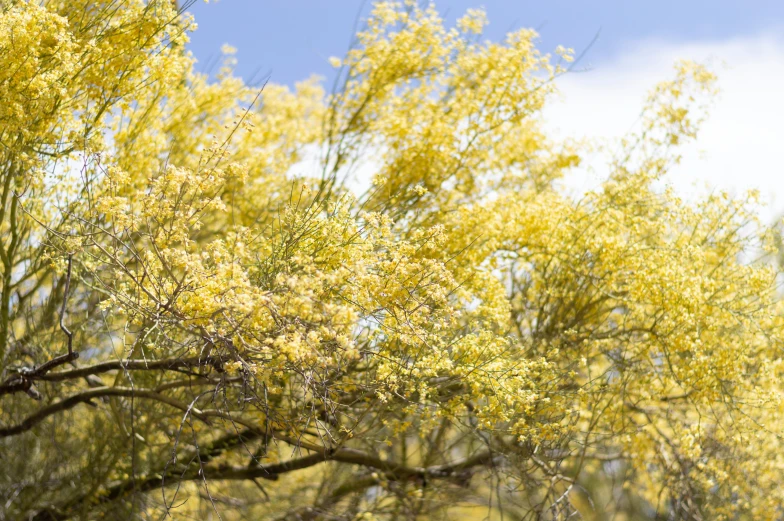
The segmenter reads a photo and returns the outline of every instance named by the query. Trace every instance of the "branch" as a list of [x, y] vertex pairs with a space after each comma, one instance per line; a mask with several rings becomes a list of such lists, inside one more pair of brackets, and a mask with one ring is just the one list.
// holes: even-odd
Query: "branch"
[[37, 399], [41, 398], [40, 394], [32, 387], [34, 380], [42, 378], [49, 370], [77, 359], [80, 353], [72, 351], [48, 361], [37, 368], [22, 368], [18, 370], [16, 374], [5, 380], [0, 386], [0, 396], [20, 392], [27, 392], [32, 398]]
[[443, 478], [453, 476], [471, 468], [490, 464], [496, 455], [489, 450], [480, 452], [469, 458], [449, 464], [424, 467], [411, 467], [395, 462], [384, 460], [372, 455], [353, 449], [344, 448], [336, 451], [330, 458], [335, 461], [354, 464], [376, 469], [385, 472], [390, 479], [426, 478]]
[[[197, 468], [190, 472], [183, 473], [181, 468], [173, 469], [164, 475], [157, 473], [145, 476], [140, 479], [124, 481], [109, 488], [92, 501], [96, 504], [107, 503], [120, 498], [130, 492], [148, 492], [164, 484], [174, 486], [184, 481], [223, 480], [231, 481], [260, 479], [275, 480], [282, 474], [311, 467], [330, 461], [363, 466], [385, 472], [386, 479], [398, 481], [406, 479], [419, 478], [425, 480], [429, 478], [438, 479], [458, 475], [474, 467], [489, 465], [496, 456], [488, 451], [481, 452], [471, 457], [451, 464], [425, 467], [411, 467], [398, 463], [385, 461], [375, 456], [353, 449], [344, 448], [335, 450], [326, 449], [313, 454], [279, 463], [249, 468], [244, 466], [223, 466]], [[61, 508], [46, 508], [30, 518], [34, 521], [64, 521], [71, 517], [76, 506], [92, 498], [83, 496]], [[333, 503], [354, 490], [372, 484], [366, 480], [357, 480], [358, 487], [345, 485], [338, 488], [325, 504]], [[255, 437], [255, 433], [244, 431], [234, 438]], [[177, 478], [167, 483], [166, 478]]]
[[185, 368], [210, 366], [222, 373], [221, 361], [210, 357], [201, 359], [197, 358], [174, 358], [155, 361], [137, 360], [111, 361], [61, 372], [49, 373], [51, 369], [72, 361], [78, 358], [78, 352], [71, 352], [49, 361], [37, 368], [32, 369], [24, 368], [18, 370], [17, 374], [8, 379], [0, 385], [0, 396], [30, 390], [35, 380], [55, 382], [79, 378], [115, 370], [126, 370], [130, 371], [147, 370], [176, 370]]
[[40, 393], [32, 387], [34, 377], [41, 375], [58, 366], [72, 361], [78, 358], [79, 354], [74, 352], [72, 347], [73, 333], [64, 325], [65, 312], [69, 293], [72, 271], [72, 254], [69, 254], [65, 285], [60, 313], [59, 327], [64, 332], [67, 337], [67, 354], [59, 356], [45, 363], [38, 368], [20, 370], [17, 375], [12, 376], [0, 385], [0, 395], [23, 391], [36, 400], [42, 399]]
[[346, 496], [353, 493], [365, 490], [370, 487], [379, 484], [380, 480], [377, 476], [369, 476], [361, 479], [351, 479], [335, 489], [330, 495], [319, 502], [315, 506], [300, 507], [293, 512], [290, 512], [278, 519], [281, 521], [285, 519], [291, 519], [293, 514], [293, 518], [304, 521], [309, 521], [315, 519], [320, 515], [328, 512], [328, 509], [336, 504]]
[[203, 367], [210, 366], [217, 369], [222, 372], [219, 359], [211, 358], [173, 358], [154, 361], [139, 360], [111, 361], [83, 367], [76, 369], [43, 375], [38, 378], [45, 381], [60, 381], [88, 376], [115, 370], [126, 370], [130, 371], [147, 370], [174, 370], [195, 367]]
[[52, 404], [39, 410], [26, 418], [20, 424], [0, 429], [0, 438], [16, 435], [28, 431], [48, 417], [73, 408], [80, 404], [96, 398], [112, 396], [142, 398], [156, 400], [186, 412], [210, 425], [209, 417], [215, 414], [206, 414], [194, 407], [190, 407], [184, 403], [161, 394], [153, 390], [116, 387], [99, 387], [76, 394]]
[[151, 399], [164, 403], [183, 411], [212, 427], [211, 418], [220, 418], [244, 427], [255, 433], [282, 441], [292, 446], [309, 450], [315, 452], [321, 452], [325, 450], [323, 446], [313, 444], [297, 437], [292, 437], [276, 431], [270, 431], [240, 417], [235, 417], [230, 414], [216, 410], [202, 410], [162, 394], [158, 391], [167, 388], [171, 384], [164, 384], [156, 389], [139, 389], [119, 387], [98, 387], [78, 393], [41, 409], [26, 418], [20, 424], [0, 429], [0, 438], [16, 435], [28, 431], [48, 417], [73, 408], [82, 403], [86, 403], [95, 398], [110, 396], [129, 397]]

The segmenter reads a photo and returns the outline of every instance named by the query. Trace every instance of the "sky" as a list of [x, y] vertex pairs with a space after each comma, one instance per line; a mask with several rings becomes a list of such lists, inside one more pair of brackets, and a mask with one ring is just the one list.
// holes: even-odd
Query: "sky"
[[[552, 52], [557, 45], [574, 48], [578, 54], [586, 51], [577, 72], [559, 78], [559, 94], [544, 114], [555, 135], [612, 139], [624, 134], [634, 124], [646, 92], [656, 83], [671, 76], [672, 64], [681, 57], [708, 63], [718, 73], [720, 93], [696, 144], [685, 148], [683, 161], [669, 176], [668, 182], [687, 198], [718, 189], [738, 194], [749, 189], [759, 189], [767, 206], [762, 212], [767, 220], [784, 213], [784, 168], [779, 151], [784, 149], [784, 0], [591, 0], [436, 0], [436, 6], [450, 24], [470, 7], [485, 7], [490, 23], [485, 32], [486, 39], [500, 40], [508, 31], [524, 27], [536, 29], [540, 36], [538, 47], [544, 52]], [[269, 77], [272, 82], [291, 85], [316, 73], [330, 80], [334, 72], [328, 63], [329, 56], [342, 56], [348, 46], [357, 20], [367, 14], [371, 0], [212, 0], [208, 3], [199, 0], [190, 8], [199, 27], [189, 43], [201, 71], [209, 71], [225, 42], [237, 48], [237, 72], [249, 82]], [[590, 188], [602, 177], [601, 158], [595, 158], [572, 178], [576, 186]]]

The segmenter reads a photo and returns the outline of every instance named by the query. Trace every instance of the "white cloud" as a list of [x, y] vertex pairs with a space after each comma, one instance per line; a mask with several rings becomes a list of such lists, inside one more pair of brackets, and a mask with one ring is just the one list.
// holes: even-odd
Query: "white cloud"
[[[644, 41], [629, 46], [612, 60], [592, 67], [589, 71], [571, 74], [560, 79], [559, 86], [562, 96], [545, 111], [546, 124], [563, 136], [617, 137], [626, 133], [637, 119], [646, 93], [655, 83], [673, 76], [672, 65], [679, 59], [685, 58], [708, 64], [718, 73], [721, 92], [695, 144], [685, 147], [683, 161], [669, 175], [668, 181], [680, 193], [688, 198], [712, 188], [738, 193], [755, 188], [761, 191], [761, 200], [769, 205], [762, 213], [766, 219], [784, 212], [784, 161], [780, 158], [784, 147], [784, 39], [769, 35], [722, 41], [675, 44], [658, 41]], [[584, 171], [570, 181], [580, 190], [596, 185], [601, 169], [592, 174]]]

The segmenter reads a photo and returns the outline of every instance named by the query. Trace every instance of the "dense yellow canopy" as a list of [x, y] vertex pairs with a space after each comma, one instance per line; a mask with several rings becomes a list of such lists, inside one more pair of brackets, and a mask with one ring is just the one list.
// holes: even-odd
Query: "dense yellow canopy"
[[738, 199], [719, 192], [696, 202], [684, 202], [660, 183], [679, 158], [678, 146], [695, 138], [716, 83], [713, 74], [695, 63], [677, 63], [673, 78], [651, 90], [635, 132], [615, 144], [602, 186], [575, 199], [558, 181], [580, 163], [586, 144], [556, 140], [545, 133], [541, 112], [574, 58], [570, 49], [540, 55], [533, 30], [516, 31], [499, 44], [481, 41], [485, 13], [472, 9], [448, 29], [434, 7], [412, 2], [378, 2], [346, 57], [331, 59], [339, 80], [329, 95], [316, 77], [295, 87], [247, 85], [232, 74], [232, 49], [215, 79], [196, 73], [185, 43], [194, 23], [169, 0], [0, 1], [0, 273], [0, 519], [161, 519], [162, 514], [193, 519], [529, 519], [782, 519], [781, 314], [773, 231], [758, 223], [754, 194]]

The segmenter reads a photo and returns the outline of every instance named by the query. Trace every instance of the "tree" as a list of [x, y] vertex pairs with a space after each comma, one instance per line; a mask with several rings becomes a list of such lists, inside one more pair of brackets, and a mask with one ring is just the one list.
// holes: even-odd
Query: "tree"
[[[756, 219], [754, 196], [739, 200], [718, 193], [692, 205], [658, 183], [678, 158], [678, 145], [695, 138], [715, 77], [699, 64], [678, 63], [674, 79], [654, 88], [644, 107], [638, 129], [619, 144], [602, 187], [575, 200], [559, 189], [558, 179], [580, 162], [582, 144], [553, 140], [543, 131], [541, 111], [573, 57], [561, 48], [555, 58], [536, 51], [533, 30], [511, 32], [503, 43], [480, 43], [485, 14], [473, 9], [447, 29], [433, 6], [378, 2], [345, 58], [331, 60], [340, 74], [331, 95], [314, 78], [289, 89], [278, 85], [252, 86], [233, 76], [230, 48], [215, 81], [194, 72], [193, 58], [184, 50], [192, 20], [168, 0], [0, 1], [0, 138], [2, 291], [0, 295], [0, 519], [160, 519], [163, 514], [201, 519], [410, 519], [483, 517], [529, 519], [781, 519], [781, 313], [774, 265], [775, 235]], [[359, 190], [351, 175], [360, 167], [373, 171], [370, 188]]]

